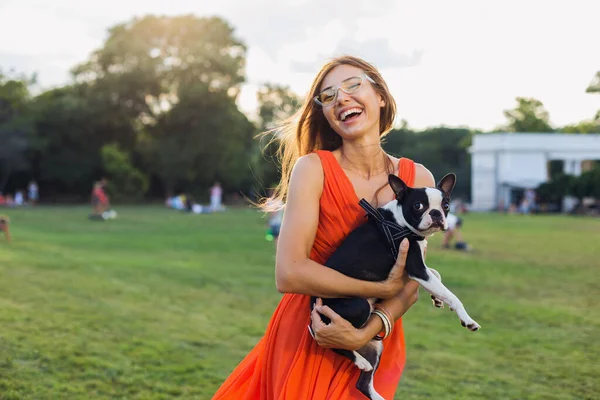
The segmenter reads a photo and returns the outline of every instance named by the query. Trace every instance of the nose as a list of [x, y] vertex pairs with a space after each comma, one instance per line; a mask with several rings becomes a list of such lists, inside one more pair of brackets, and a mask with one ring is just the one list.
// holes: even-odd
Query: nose
[[351, 97], [340, 88], [339, 87], [336, 91], [336, 99], [338, 103], [341, 103], [348, 99]]
[[432, 221], [441, 221], [443, 220], [443, 216], [441, 212], [438, 210], [431, 210], [429, 213], [429, 214], [432, 219]]

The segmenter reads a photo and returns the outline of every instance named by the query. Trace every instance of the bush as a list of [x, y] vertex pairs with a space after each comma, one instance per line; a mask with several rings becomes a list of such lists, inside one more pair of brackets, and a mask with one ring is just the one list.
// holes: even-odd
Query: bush
[[128, 154], [120, 149], [117, 144], [109, 144], [102, 147], [101, 153], [103, 165], [106, 172], [110, 177], [108, 187], [109, 191], [115, 200], [140, 200], [146, 193], [149, 186], [149, 181], [148, 177], [132, 165]]

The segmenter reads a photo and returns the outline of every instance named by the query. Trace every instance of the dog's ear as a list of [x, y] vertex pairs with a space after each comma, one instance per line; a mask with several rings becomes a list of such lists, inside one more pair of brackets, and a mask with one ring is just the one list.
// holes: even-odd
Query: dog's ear
[[448, 173], [441, 179], [437, 185], [437, 188], [441, 190], [447, 197], [450, 197], [456, 182], [456, 175], [453, 173]]
[[392, 189], [395, 194], [396, 200], [401, 201], [403, 197], [407, 191], [408, 187], [397, 175], [391, 174], [388, 177], [388, 182]]

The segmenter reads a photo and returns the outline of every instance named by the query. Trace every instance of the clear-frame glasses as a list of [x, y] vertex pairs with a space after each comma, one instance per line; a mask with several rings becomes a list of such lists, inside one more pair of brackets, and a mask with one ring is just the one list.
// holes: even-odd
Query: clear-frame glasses
[[313, 98], [316, 103], [324, 107], [332, 105], [336, 101], [338, 93], [338, 90], [341, 90], [348, 94], [354, 93], [358, 91], [361, 87], [365, 80], [366, 80], [373, 84], [375, 83], [370, 77], [365, 74], [360, 75], [362, 76], [351, 77], [346, 79], [339, 84], [331, 87], [327, 88]]

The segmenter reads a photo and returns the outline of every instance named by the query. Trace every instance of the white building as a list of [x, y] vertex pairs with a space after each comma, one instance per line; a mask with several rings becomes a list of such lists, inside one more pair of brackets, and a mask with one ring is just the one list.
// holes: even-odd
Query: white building
[[594, 160], [600, 160], [600, 134], [520, 133], [494, 133], [474, 135], [472, 145], [469, 150], [471, 154], [472, 194], [472, 209], [481, 211], [496, 209], [500, 206], [507, 207], [513, 200], [514, 190], [533, 189], [549, 179], [549, 161], [560, 160], [564, 162], [564, 173], [577, 176], [592, 166]]

